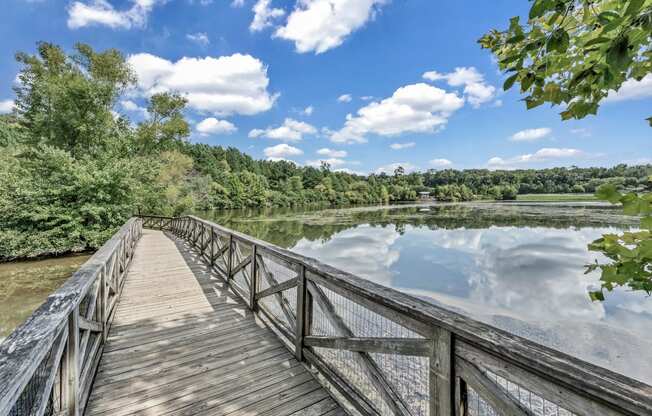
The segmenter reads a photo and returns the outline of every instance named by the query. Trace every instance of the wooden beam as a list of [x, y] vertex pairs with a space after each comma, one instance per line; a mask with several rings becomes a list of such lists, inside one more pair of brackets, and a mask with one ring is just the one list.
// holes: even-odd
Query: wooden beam
[[79, 328], [85, 330], [96, 332], [102, 332], [103, 330], [103, 326], [101, 322], [93, 321], [95, 320], [90, 320], [81, 316], [79, 318]]
[[[287, 299], [283, 296], [281, 292], [278, 292], [274, 295], [291, 327], [296, 327], [296, 317], [292, 310], [290, 305]], [[278, 281], [268, 269], [262, 256], [258, 254], [259, 269], [262, 275], [267, 281], [270, 286], [275, 286], [280, 285]]]
[[276, 285], [267, 288], [259, 292], [256, 296], [257, 299], [261, 299], [295, 287], [298, 283], [299, 278], [295, 277], [285, 281]]
[[234, 276], [239, 272], [245, 268], [251, 261], [251, 255], [249, 255], [232, 269], [231, 274], [233, 276]]
[[454, 382], [453, 371], [453, 336], [448, 330], [441, 328], [433, 328], [432, 344], [432, 350], [430, 358], [429, 380], [430, 415], [447, 416], [454, 414]]
[[297, 279], [297, 302], [296, 307], [297, 317], [295, 331], [296, 336], [295, 339], [295, 356], [298, 361], [303, 361], [304, 338], [306, 334], [304, 334], [306, 314], [306, 307], [305, 302], [307, 289], [306, 285], [305, 270], [304, 266], [299, 268]]
[[305, 337], [304, 342], [305, 346], [336, 349], [370, 353], [395, 354], [413, 356], [430, 356], [433, 350], [432, 341], [427, 339], [409, 338], [391, 338], [369, 337], [348, 337], [318, 336], [313, 335]]
[[482, 397], [498, 414], [508, 416], [534, 416], [534, 413], [525, 407], [500, 386], [491, 380], [474, 365], [462, 359], [457, 359], [455, 364], [456, 368], [456, 373]]

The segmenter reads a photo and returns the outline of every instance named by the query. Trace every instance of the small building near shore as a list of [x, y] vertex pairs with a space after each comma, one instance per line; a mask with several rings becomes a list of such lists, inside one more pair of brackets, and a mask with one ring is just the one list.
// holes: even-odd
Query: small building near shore
[[419, 199], [422, 200], [429, 200], [431, 199], [430, 194], [430, 192], [423, 191], [425, 192], [419, 192]]

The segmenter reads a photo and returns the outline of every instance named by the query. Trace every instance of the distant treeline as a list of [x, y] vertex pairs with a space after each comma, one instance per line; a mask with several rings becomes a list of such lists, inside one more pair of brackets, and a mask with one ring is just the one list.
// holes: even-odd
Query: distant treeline
[[482, 198], [513, 199], [519, 193], [593, 192], [601, 183], [612, 181], [629, 188], [635, 188], [646, 181], [651, 166], [602, 168], [501, 171], [475, 170], [456, 171], [452, 170], [405, 173], [401, 167], [392, 174], [362, 176], [332, 171], [327, 164], [319, 168], [296, 165], [290, 162], [256, 160], [236, 149], [189, 143], [190, 127], [184, 118], [185, 98], [173, 93], [161, 93], [150, 97], [145, 121], [136, 124], [114, 111], [118, 100], [135, 84], [136, 78], [119, 50], [95, 52], [88, 45], [78, 44], [72, 57], [55, 45], [40, 42], [37, 55], [18, 54], [17, 59], [22, 68], [18, 78], [14, 113], [0, 117], [0, 260], [93, 249], [99, 247], [130, 216], [137, 212], [170, 215], [203, 210], [271, 206], [368, 204], [416, 200], [420, 191], [429, 191], [440, 201], [458, 201]]

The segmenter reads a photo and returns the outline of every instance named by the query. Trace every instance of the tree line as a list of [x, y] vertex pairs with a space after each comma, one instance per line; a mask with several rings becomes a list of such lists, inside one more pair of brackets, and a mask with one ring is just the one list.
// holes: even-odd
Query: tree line
[[135, 213], [173, 215], [204, 210], [278, 206], [375, 204], [416, 200], [420, 192], [429, 192], [440, 201], [461, 201], [479, 199], [513, 199], [520, 193], [592, 192], [606, 182], [633, 189], [646, 182], [650, 166], [616, 166], [612, 168], [560, 168], [537, 170], [494, 171], [478, 169], [433, 171], [409, 173], [398, 167], [392, 174], [358, 175], [333, 171], [326, 163], [318, 168], [281, 161], [255, 160], [237, 149], [189, 142], [191, 129], [184, 115], [186, 99], [177, 93], [160, 93], [149, 97], [146, 120], [136, 124], [115, 112], [118, 101], [134, 86], [136, 79], [123, 54], [114, 49], [99, 52], [84, 44], [77, 44], [70, 56], [56, 44], [38, 43], [36, 54], [18, 53], [16, 58], [22, 68], [15, 89], [16, 96], [14, 113], [0, 117], [0, 259], [6, 260], [95, 249], [104, 243], [127, 218]]

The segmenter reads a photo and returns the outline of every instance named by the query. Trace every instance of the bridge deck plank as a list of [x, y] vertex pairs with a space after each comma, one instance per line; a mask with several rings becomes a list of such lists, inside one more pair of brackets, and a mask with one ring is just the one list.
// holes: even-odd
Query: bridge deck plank
[[221, 279], [212, 274], [181, 241], [159, 231], [145, 230], [139, 243], [129, 270], [86, 410], [85, 415], [158, 415], [163, 414], [250, 415], [322, 415], [345, 414], [308, 372], [281, 344], [274, 334], [259, 321]]

